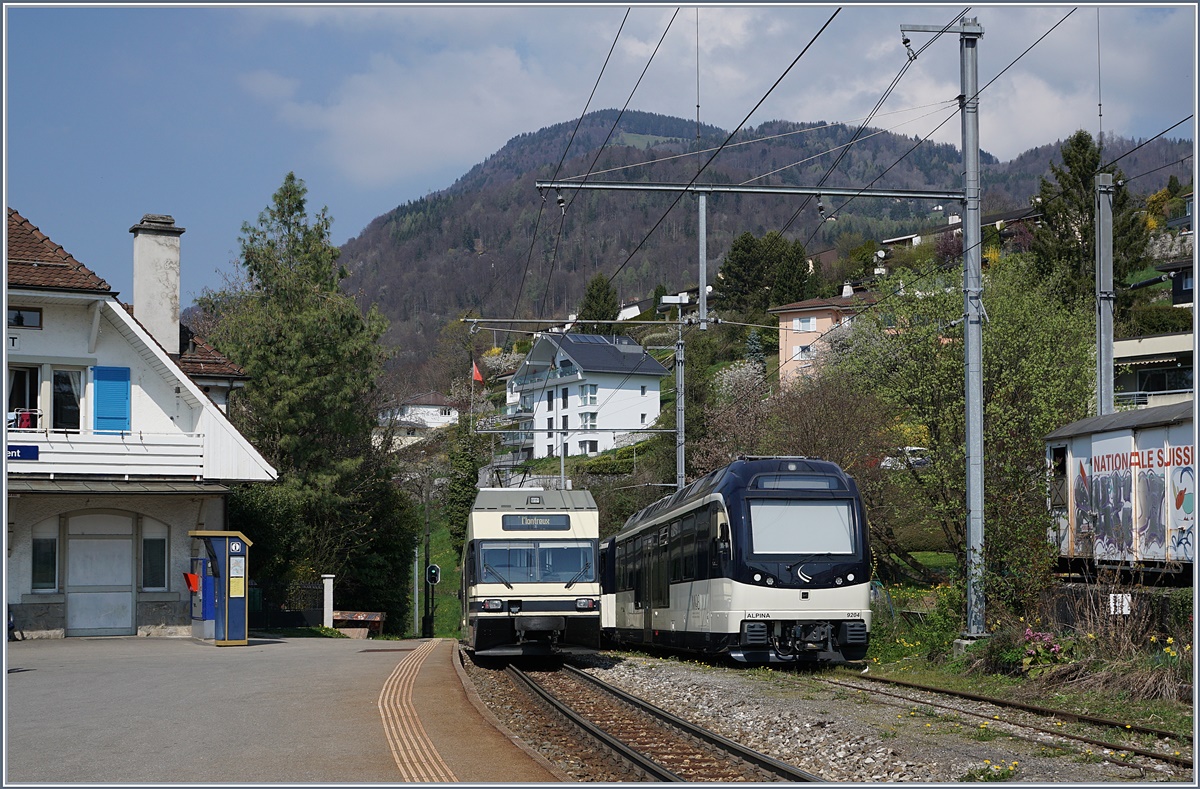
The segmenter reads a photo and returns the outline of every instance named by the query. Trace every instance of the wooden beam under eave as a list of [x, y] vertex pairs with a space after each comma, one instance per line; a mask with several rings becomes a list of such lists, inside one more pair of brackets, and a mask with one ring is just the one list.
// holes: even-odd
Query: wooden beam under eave
[[88, 354], [95, 353], [98, 340], [101, 309], [103, 303], [100, 299], [92, 302], [90, 309], [91, 311], [91, 325], [88, 340]]

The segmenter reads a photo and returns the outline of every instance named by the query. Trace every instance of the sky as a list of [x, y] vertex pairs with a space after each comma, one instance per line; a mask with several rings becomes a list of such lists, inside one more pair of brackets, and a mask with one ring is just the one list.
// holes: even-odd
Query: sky
[[[728, 130], [775, 120], [862, 122], [907, 62], [900, 25], [948, 25], [967, 5], [702, 5], [698, 6], [529, 4], [305, 6], [37, 6], [5, 3], [4, 10], [4, 201], [132, 301], [132, 236], [128, 230], [147, 213], [173, 215], [182, 235], [182, 299], [185, 306], [235, 272], [242, 223], [255, 221], [290, 171], [306, 182], [310, 214], [328, 207], [334, 244], [346, 243], [382, 213], [448, 186], [517, 135], [576, 120], [585, 109], [628, 108], [693, 119]], [[1005, 161], [1032, 147], [1065, 139], [1079, 129], [1131, 138], [1152, 138], [1195, 113], [1196, 5], [1188, 5], [998, 5], [969, 7], [985, 32], [978, 45], [981, 148]], [[916, 58], [871, 124], [910, 136], [931, 134], [961, 91], [958, 34], [909, 33]], [[953, 117], [931, 139], [960, 145], [961, 123]], [[1194, 116], [1165, 136], [1194, 140]], [[540, 199], [530, 182], [530, 205]]]

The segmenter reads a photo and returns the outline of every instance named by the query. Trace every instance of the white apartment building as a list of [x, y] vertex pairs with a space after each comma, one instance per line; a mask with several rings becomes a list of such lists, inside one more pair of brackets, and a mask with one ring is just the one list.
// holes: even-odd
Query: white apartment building
[[536, 335], [533, 347], [507, 385], [508, 413], [518, 421], [521, 433], [505, 435], [504, 442], [521, 460], [565, 455], [594, 454], [615, 448], [624, 437], [635, 435], [640, 428], [650, 428], [660, 413], [660, 381], [669, 371], [633, 340], [624, 336], [547, 332]]

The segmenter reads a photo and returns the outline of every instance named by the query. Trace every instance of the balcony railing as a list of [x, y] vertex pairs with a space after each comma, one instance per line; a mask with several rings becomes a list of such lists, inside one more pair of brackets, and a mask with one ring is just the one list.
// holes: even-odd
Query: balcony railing
[[167, 476], [200, 479], [204, 477], [204, 435], [199, 433], [102, 432], [49, 430], [33, 427], [10, 426], [8, 430], [8, 474], [62, 474], [113, 477], [146, 476]]
[[1194, 396], [1192, 389], [1181, 389], [1179, 390], [1158, 391], [1150, 392], [1143, 391], [1125, 392], [1118, 392], [1114, 394], [1114, 405], [1119, 408], [1125, 409], [1168, 404], [1180, 402], [1190, 399]]
[[510, 384], [513, 391], [536, 385], [540, 385], [550, 380], [567, 379], [582, 380], [582, 372], [578, 367], [572, 367], [553, 369], [543, 372], [523, 376], [519, 378], [513, 378]]

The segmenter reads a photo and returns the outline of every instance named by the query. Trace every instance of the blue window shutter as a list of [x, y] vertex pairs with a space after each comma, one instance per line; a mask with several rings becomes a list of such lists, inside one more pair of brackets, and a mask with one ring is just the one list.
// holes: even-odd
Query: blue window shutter
[[94, 430], [99, 431], [131, 431], [131, 386], [130, 369], [123, 367], [103, 367], [97, 366], [92, 368], [94, 389]]

